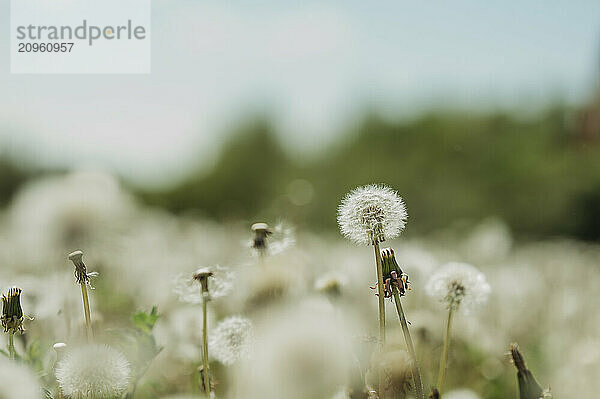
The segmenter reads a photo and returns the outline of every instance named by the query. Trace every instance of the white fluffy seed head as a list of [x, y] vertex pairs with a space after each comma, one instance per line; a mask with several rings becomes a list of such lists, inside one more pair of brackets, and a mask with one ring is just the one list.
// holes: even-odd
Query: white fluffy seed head
[[65, 396], [72, 399], [111, 399], [118, 398], [127, 389], [131, 372], [129, 362], [121, 353], [105, 345], [93, 344], [72, 349], [57, 365], [56, 374], [59, 385]]
[[232, 316], [221, 321], [215, 329], [210, 333], [209, 342], [210, 354], [217, 360], [226, 365], [232, 365], [241, 359], [246, 359], [250, 357], [250, 351], [253, 339], [252, 324], [249, 320], [240, 316]]
[[[208, 289], [210, 298], [217, 299], [226, 296], [232, 291], [234, 275], [228, 268], [217, 265], [200, 269], [196, 273], [200, 272], [205, 273], [212, 273], [208, 278]], [[192, 278], [190, 274], [180, 274], [173, 279], [174, 287], [174, 292], [182, 302], [193, 304], [198, 304], [202, 302], [203, 298], [202, 288], [200, 283]]]
[[403, 200], [396, 191], [384, 185], [369, 185], [356, 188], [346, 195], [339, 206], [337, 219], [342, 235], [360, 245], [370, 245], [376, 240], [380, 242], [397, 237], [405, 227], [408, 216], [405, 204]]
[[1, 356], [0, 357], [0, 398], [13, 399], [13, 398], [24, 399], [40, 399], [41, 388], [33, 372], [25, 366]]
[[455, 309], [460, 309], [466, 314], [478, 306], [485, 303], [491, 291], [490, 285], [486, 281], [485, 275], [472, 265], [466, 263], [456, 262], [451, 262], [444, 265], [431, 276], [426, 286], [426, 290], [427, 294], [446, 304], [448, 308]]

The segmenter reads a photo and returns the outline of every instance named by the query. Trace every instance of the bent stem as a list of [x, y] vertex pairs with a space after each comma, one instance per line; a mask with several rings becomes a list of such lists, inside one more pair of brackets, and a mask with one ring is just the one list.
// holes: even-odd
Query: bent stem
[[88, 342], [91, 343], [93, 340], [93, 332], [91, 323], [90, 310], [87, 288], [85, 282], [82, 282], [81, 285], [83, 304], [85, 316], [87, 335]]
[[404, 312], [401, 304], [400, 297], [396, 289], [394, 293], [394, 298], [398, 315], [401, 325], [405, 341], [407, 345], [408, 351], [412, 361], [412, 373], [415, 386], [416, 398], [419, 399], [425, 399], [423, 388], [422, 380], [420, 372], [417, 361], [417, 358], [412, 339], [409, 331], [408, 326]]
[[210, 398], [210, 383], [209, 376], [208, 353], [208, 349], [207, 326], [207, 307], [208, 293], [204, 292], [202, 300], [203, 322], [203, 376], [204, 388], [207, 398]]
[[445, 375], [447, 363], [449, 345], [450, 341], [450, 337], [451, 325], [453, 313], [453, 309], [454, 308], [450, 307], [447, 320], [445, 336], [443, 348], [441, 358], [439, 371], [438, 386], [437, 386], [440, 393], [442, 392], [443, 386], [445, 379]]
[[9, 358], [11, 359], [15, 359], [16, 355], [16, 353], [14, 345], [14, 334], [15, 333], [9, 332], [8, 337], [8, 344]]

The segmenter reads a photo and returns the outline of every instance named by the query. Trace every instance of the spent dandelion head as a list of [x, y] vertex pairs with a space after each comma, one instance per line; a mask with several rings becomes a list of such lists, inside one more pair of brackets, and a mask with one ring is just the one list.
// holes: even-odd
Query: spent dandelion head
[[253, 237], [251, 247], [255, 250], [260, 253], [266, 252], [267, 248], [267, 238], [273, 233], [267, 223], [259, 222], [260, 223], [255, 223], [251, 226], [251, 230], [253, 234]]
[[273, 227], [270, 226], [266, 223], [261, 222], [259, 223], [255, 223], [251, 226], [252, 236], [251, 240], [249, 242], [249, 247], [253, 250], [252, 255], [257, 256], [276, 255], [286, 250], [294, 245], [295, 243], [293, 228], [284, 223], [280, 223]]
[[233, 290], [233, 283], [234, 273], [228, 268], [217, 265], [214, 266], [201, 268], [195, 271], [192, 276], [181, 274], [175, 277], [174, 282], [174, 291], [181, 301], [192, 304], [201, 304], [205, 294], [209, 294], [211, 299], [217, 299], [227, 295]]
[[444, 265], [431, 276], [426, 286], [426, 290], [429, 295], [446, 304], [449, 309], [454, 310], [460, 309], [467, 313], [487, 301], [491, 289], [483, 273], [473, 266], [469, 264], [457, 262], [451, 262]]
[[66, 397], [81, 399], [118, 399], [127, 388], [130, 379], [131, 371], [130, 365], [126, 358], [119, 352], [105, 345], [98, 345], [94, 344], [76, 348], [68, 352], [56, 367], [56, 375], [60, 388]]
[[394, 190], [384, 185], [369, 185], [356, 188], [343, 198], [338, 208], [338, 222], [342, 234], [349, 239], [360, 245], [368, 245], [397, 237], [405, 227], [408, 215], [404, 201]]
[[17, 287], [13, 287], [8, 290], [7, 294], [2, 296], [2, 312], [1, 321], [4, 332], [11, 334], [20, 333], [24, 332], [23, 323], [24, 317], [20, 301], [21, 289]]
[[83, 253], [81, 250], [77, 250], [68, 254], [68, 259], [72, 261], [74, 265], [75, 269], [74, 274], [77, 284], [83, 284], [91, 286], [90, 281], [90, 277], [95, 277], [99, 274], [96, 272], [88, 272], [85, 264], [83, 261]]
[[241, 316], [232, 316], [222, 320], [211, 333], [209, 339], [209, 346], [213, 357], [224, 365], [232, 365], [239, 360], [249, 358], [253, 339], [253, 331], [251, 321]]
[[[392, 248], [385, 248], [380, 251], [381, 254], [384, 289], [384, 297], [388, 298], [392, 297], [394, 293], [398, 293], [400, 296], [404, 296], [409, 289], [410, 291], [410, 283], [408, 279], [408, 275], [401, 270], [395, 258], [394, 252]], [[376, 287], [370, 287], [374, 289]]]

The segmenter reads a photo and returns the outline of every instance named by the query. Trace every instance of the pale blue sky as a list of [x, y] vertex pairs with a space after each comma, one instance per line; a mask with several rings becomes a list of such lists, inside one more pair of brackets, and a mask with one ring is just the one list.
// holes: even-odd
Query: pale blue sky
[[272, 114], [288, 144], [305, 150], [331, 141], [342, 128], [360, 117], [365, 109], [377, 109], [390, 116], [410, 116], [434, 106], [474, 109], [499, 107], [526, 110], [539, 108], [558, 97], [577, 104], [590, 96], [600, 71], [600, 1], [436, 1], [422, 2], [310, 1], [294, 2], [272, 1], [255, 2], [245, 1], [157, 0], [153, 2], [152, 75], [66, 75], [10, 75], [9, 70], [9, 0], [0, 0], [0, 53], [4, 54], [0, 68], [0, 142], [13, 148], [24, 148], [40, 161], [52, 164], [96, 164], [147, 182], [183, 171], [191, 162], [210, 162], [226, 130], [245, 116], [260, 113]]

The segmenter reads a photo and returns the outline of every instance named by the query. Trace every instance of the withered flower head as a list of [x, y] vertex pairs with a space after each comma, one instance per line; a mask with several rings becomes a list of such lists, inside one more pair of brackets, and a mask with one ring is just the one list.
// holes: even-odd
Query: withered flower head
[[85, 284], [90, 285], [90, 277], [94, 277], [98, 275], [97, 271], [88, 273], [85, 265], [82, 259], [84, 253], [80, 250], [76, 250], [68, 255], [68, 259], [72, 261], [75, 267], [74, 275], [78, 284]]
[[23, 326], [23, 313], [20, 302], [20, 295], [22, 291], [20, 288], [14, 287], [9, 289], [7, 294], [2, 296], [2, 304], [3, 304], [1, 320], [2, 326], [5, 332], [13, 334], [18, 332], [21, 333], [24, 331]]
[[267, 246], [267, 237], [272, 234], [272, 232], [267, 223], [259, 222], [261, 223], [254, 223], [251, 227], [251, 229], [254, 234], [252, 246], [255, 250], [262, 251], [266, 250]]
[[208, 291], [208, 280], [210, 276], [211, 278], [214, 274], [210, 269], [206, 268], [199, 268], [193, 275], [193, 279], [201, 284], [202, 292], [203, 293], [207, 293]]
[[[409, 289], [410, 291], [410, 283], [408, 279], [408, 275], [401, 270], [395, 258], [394, 252], [392, 248], [385, 248], [381, 250], [381, 257], [384, 288], [384, 298], [391, 298], [396, 293], [403, 297]], [[374, 289], [376, 287], [370, 287]]]

